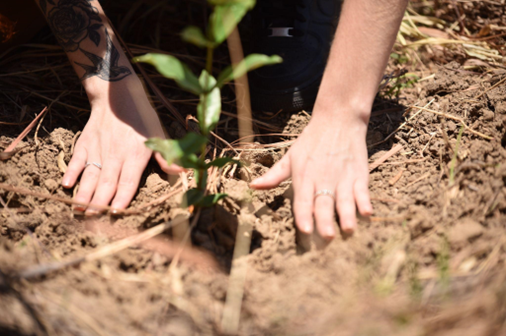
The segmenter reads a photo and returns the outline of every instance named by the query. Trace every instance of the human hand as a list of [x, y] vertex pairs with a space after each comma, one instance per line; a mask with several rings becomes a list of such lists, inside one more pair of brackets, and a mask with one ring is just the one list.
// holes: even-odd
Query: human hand
[[[74, 199], [77, 203], [97, 205], [97, 207], [76, 206], [76, 210], [85, 211], [85, 215], [93, 215], [99, 213], [102, 207], [111, 204], [112, 209], [125, 209], [134, 197], [143, 172], [152, 154], [151, 150], [146, 147], [144, 143], [149, 137], [157, 137], [164, 138], [164, 133], [156, 113], [145, 96], [142, 87], [140, 91], [126, 92], [96, 99], [90, 99], [92, 110], [90, 118], [76, 144], [72, 159], [62, 180], [62, 185], [66, 188], [72, 188], [76, 183], [78, 177], [82, 173], [79, 189]], [[156, 153], [155, 158], [164, 172], [176, 174], [183, 169], [175, 165], [168, 166], [160, 154]], [[94, 163], [101, 165], [102, 169], [97, 167]], [[85, 167], [86, 162], [91, 163]]]
[[[367, 121], [351, 113], [346, 116], [338, 118], [337, 116], [319, 117], [315, 114], [311, 121], [284, 157], [263, 176], [250, 183], [251, 187], [258, 189], [269, 189], [277, 186], [291, 176], [295, 194], [293, 205], [293, 209], [297, 227], [302, 233], [311, 234], [314, 228], [313, 215], [316, 222], [316, 227], [321, 237], [329, 240], [335, 237], [334, 215], [337, 210], [341, 228], [344, 232], [351, 233], [356, 229], [356, 206], [362, 216], [370, 216], [372, 212], [368, 187], [368, 181], [369, 175], [367, 150], [365, 139], [367, 128]], [[335, 193], [335, 199], [330, 195], [321, 195], [315, 198], [315, 193], [322, 190], [328, 190]]]

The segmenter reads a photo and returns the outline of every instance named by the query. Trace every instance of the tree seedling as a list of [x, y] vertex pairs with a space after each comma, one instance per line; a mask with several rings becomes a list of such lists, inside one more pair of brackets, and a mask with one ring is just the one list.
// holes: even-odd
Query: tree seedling
[[207, 0], [213, 8], [205, 34], [199, 27], [191, 26], [184, 29], [181, 35], [183, 40], [198, 47], [207, 49], [206, 67], [198, 78], [188, 66], [171, 55], [151, 53], [133, 59], [134, 62], [144, 62], [152, 65], [165, 77], [173, 80], [183, 89], [199, 96], [200, 101], [197, 107], [197, 119], [199, 123], [200, 133], [190, 132], [179, 140], [152, 138], [146, 141], [147, 147], [161, 154], [169, 165], [175, 163], [185, 168], [193, 169], [196, 182], [196, 187], [187, 191], [184, 200], [186, 206], [209, 207], [228, 195], [222, 193], [207, 195], [206, 190], [208, 170], [211, 166], [220, 168], [228, 164], [240, 162], [227, 157], [218, 158], [210, 162], [206, 162], [205, 156], [209, 133], [215, 128], [219, 120], [221, 111], [221, 90], [224, 85], [250, 71], [263, 66], [283, 62], [278, 55], [269, 56], [258, 54], [251, 54], [244, 58], [240, 63], [228, 66], [215, 78], [212, 74], [213, 55], [214, 49], [226, 40], [247, 12], [253, 8], [256, 0]]

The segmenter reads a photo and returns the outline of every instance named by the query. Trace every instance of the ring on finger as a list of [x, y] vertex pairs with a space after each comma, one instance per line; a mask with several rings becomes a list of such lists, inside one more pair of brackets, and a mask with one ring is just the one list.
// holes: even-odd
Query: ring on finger
[[102, 169], [102, 165], [100, 163], [94, 162], [86, 162], [85, 165], [84, 169], [85, 168], [86, 168], [91, 165], [93, 165], [100, 169]]
[[314, 194], [314, 199], [318, 198], [320, 196], [329, 196], [335, 200], [335, 193], [331, 190], [327, 189], [323, 189], [318, 191]]

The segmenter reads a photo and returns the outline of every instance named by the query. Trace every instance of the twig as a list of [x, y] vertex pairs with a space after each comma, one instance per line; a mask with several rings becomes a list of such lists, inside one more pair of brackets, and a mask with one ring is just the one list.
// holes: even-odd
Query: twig
[[[217, 135], [215, 132], [211, 131], [209, 132], [219, 140], [222, 142], [237, 155], [239, 154], [231, 144], [224, 139]], [[251, 135], [247, 137], [247, 138], [251, 138]]]
[[28, 189], [13, 186], [2, 183], [0, 183], [0, 189], [2, 189], [13, 192], [26, 195], [52, 200], [64, 203], [70, 205], [77, 205], [87, 207], [91, 205], [96, 208], [102, 210], [111, 210], [110, 206], [97, 205], [89, 203], [84, 203], [73, 201], [73, 200], [47, 194], [32, 191]]
[[109, 206], [100, 205], [89, 203], [83, 203], [74, 201], [74, 200], [51, 195], [32, 191], [28, 189], [13, 186], [2, 183], [0, 183], [0, 188], [5, 190], [21, 194], [26, 195], [52, 200], [64, 203], [70, 205], [78, 205], [83, 207], [87, 207], [91, 206], [100, 210], [109, 211], [113, 211], [115, 215], [133, 215], [142, 213], [152, 207], [160, 204], [181, 191], [179, 187], [180, 182], [174, 186], [179, 188], [165, 195], [164, 195], [153, 201], [141, 206], [134, 208], [123, 210], [114, 209]]
[[58, 262], [38, 265], [23, 271], [18, 274], [18, 278], [28, 279], [44, 275], [54, 271], [63, 269], [70, 266], [74, 266], [82, 263], [96, 260], [114, 254], [131, 246], [137, 245], [160, 234], [166, 230], [187, 220], [187, 218], [181, 218], [181, 219], [160, 224], [152, 228], [146, 230], [136, 235], [125, 238], [102, 247], [86, 255]]
[[371, 172], [382, 164], [388, 159], [396, 154], [402, 150], [403, 150], [403, 146], [399, 144], [395, 146], [389, 151], [379, 158], [374, 162], [369, 165], [369, 172]]
[[418, 108], [424, 111], [428, 112], [445, 117], [446, 118], [454, 120], [460, 122], [465, 129], [472, 133], [488, 140], [492, 140], [493, 138], [478, 131], [476, 131], [471, 128], [464, 122], [463, 118], [458, 117], [441, 112], [436, 111], [423, 107], [415, 107]]
[[430, 176], [432, 174], [429, 172], [427, 173], [410, 183], [403, 188], [407, 188], [426, 178]]
[[388, 162], [382, 163], [385, 165], [401, 165], [413, 163], [417, 163], [421, 162], [426, 161], [428, 157], [425, 157], [421, 159], [411, 159], [403, 161]]
[[45, 107], [35, 118], [11, 144], [6, 148], [4, 152], [0, 153], [0, 160], [5, 160], [11, 157], [16, 152], [13, 152], [18, 143], [24, 139], [29, 132], [30, 132], [37, 122], [44, 114], [47, 109], [47, 107]]
[[[237, 102], [237, 114], [242, 118], [238, 118], [239, 128], [239, 137], [242, 138], [246, 137], [247, 141], [254, 141], [252, 122], [251, 104], [248, 79], [247, 74], [241, 75], [241, 77], [234, 79], [235, 85], [235, 90]], [[239, 64], [244, 58], [244, 54], [239, 33], [237, 26], [227, 38], [227, 42], [231, 61], [233, 65]]]
[[497, 83], [491, 87], [485, 90], [480, 94], [473, 98], [473, 100], [476, 100], [480, 98], [487, 93], [487, 92], [492, 90], [506, 81], [506, 77], [505, 77]]
[[248, 267], [246, 259], [241, 257], [246, 256], [249, 252], [251, 241], [251, 237], [253, 226], [249, 221], [253, 216], [248, 216], [243, 212], [239, 218], [239, 224], [237, 232], [231, 271], [229, 281], [229, 286], [227, 292], [226, 300], [221, 323], [222, 331], [228, 334], [233, 334], [237, 332], [239, 324], [241, 308], [244, 292], [244, 284], [246, 279], [246, 275]]
[[401, 178], [403, 173], [406, 170], [403, 168], [401, 168], [397, 174], [391, 179], [389, 180], [389, 184], [392, 186], [396, 184], [400, 179]]

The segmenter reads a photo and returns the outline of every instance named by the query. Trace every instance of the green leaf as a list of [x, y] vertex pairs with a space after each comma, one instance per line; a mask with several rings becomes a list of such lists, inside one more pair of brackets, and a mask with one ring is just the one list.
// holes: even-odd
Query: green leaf
[[223, 193], [219, 193], [217, 194], [209, 195], [202, 198], [196, 205], [200, 207], [210, 207], [214, 205], [220, 200], [228, 196], [228, 195]]
[[259, 54], [251, 54], [246, 57], [238, 64], [229, 66], [222, 71], [219, 76], [217, 82], [217, 86], [221, 88], [224, 84], [230, 81], [238, 78], [242, 76], [249, 71], [253, 70], [266, 65], [270, 65], [280, 63], [283, 61], [281, 57], [277, 55], [270, 56]]
[[205, 48], [209, 46], [212, 46], [213, 43], [207, 40], [200, 28], [199, 28], [195, 26], [188, 26], [182, 31], [181, 36], [183, 40], [183, 41], [194, 44], [195, 45], [202, 48]]
[[215, 6], [227, 5], [234, 4], [241, 4], [247, 7], [249, 8], [247, 9], [252, 9], [255, 5], [256, 0], [208, 0], [208, 3]]
[[212, 38], [216, 44], [222, 43], [230, 34], [237, 25], [242, 19], [248, 10], [252, 8], [251, 3], [254, 5], [254, 1], [226, 1], [227, 4], [219, 5], [215, 7], [213, 12], [210, 17], [208, 32], [210, 32], [210, 38]]
[[174, 140], [170, 139], [150, 138], [145, 142], [146, 146], [154, 151], [159, 152], [167, 162], [169, 165], [184, 157], [188, 158], [201, 149], [207, 142], [207, 138], [202, 135], [192, 132], [185, 135], [182, 139]]
[[241, 162], [232, 158], [226, 157], [221, 157], [223, 158], [218, 158], [210, 162], [206, 165], [206, 168], [212, 167], [212, 166], [220, 168], [224, 166], [229, 163], [232, 163], [240, 165], [241, 163]]
[[202, 89], [197, 78], [189, 68], [188, 66], [180, 61], [175, 57], [170, 55], [150, 53], [142, 56], [136, 57], [131, 61], [135, 62], [144, 62], [152, 65], [165, 77], [173, 80], [183, 89], [198, 95], [202, 93]]
[[216, 85], [216, 80], [213, 76], [209, 75], [207, 71], [203, 70], [199, 80], [201, 86], [207, 94], [200, 94], [200, 101], [197, 107], [197, 117], [201, 129], [204, 134], [208, 134], [210, 130], [213, 130], [217, 123], [218, 123], [221, 111], [221, 98], [220, 89]]
[[186, 206], [196, 205], [198, 203], [204, 198], [204, 193], [203, 191], [199, 189], [193, 188], [194, 189], [189, 189], [185, 194], [183, 198], [183, 204]]
[[192, 205], [200, 207], [210, 207], [216, 204], [220, 200], [228, 196], [227, 194], [221, 193], [205, 196], [203, 191], [199, 189], [193, 188], [195, 189], [189, 189], [185, 194], [183, 200], [183, 206], [190, 206]]
[[192, 154], [184, 156], [179, 160], [180, 165], [185, 168], [194, 169], [198, 170], [199, 169], [205, 169], [206, 165], [204, 161], [200, 160], [198, 156], [195, 154]]

